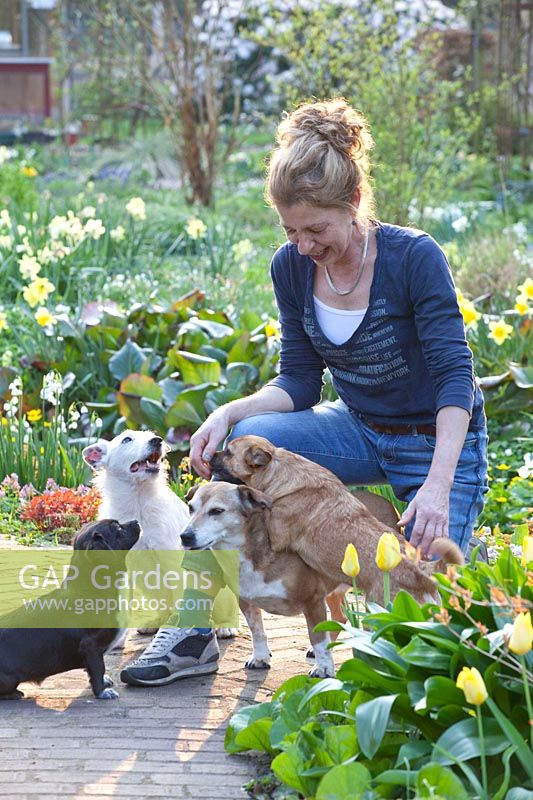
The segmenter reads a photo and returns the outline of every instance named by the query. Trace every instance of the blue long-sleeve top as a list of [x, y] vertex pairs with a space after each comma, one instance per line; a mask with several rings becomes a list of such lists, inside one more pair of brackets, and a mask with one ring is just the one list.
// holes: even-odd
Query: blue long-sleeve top
[[318, 404], [321, 396], [323, 372], [328, 366], [336, 392], [350, 409], [374, 423], [423, 425], [434, 423], [437, 412], [444, 406], [457, 406], [469, 411], [471, 431], [485, 426], [482, 395], [474, 380], [472, 353], [466, 341], [464, 326], [450, 269], [444, 254], [432, 237], [418, 230], [378, 222], [377, 232], [377, 251], [368, 309], [360, 325], [346, 343], [335, 345], [324, 335], [317, 321], [313, 298], [313, 289], [315, 265], [311, 258], [299, 255], [297, 247], [290, 243], [282, 244], [272, 259], [271, 272], [282, 331], [279, 373], [269, 384], [283, 389], [292, 399], [296, 411]]

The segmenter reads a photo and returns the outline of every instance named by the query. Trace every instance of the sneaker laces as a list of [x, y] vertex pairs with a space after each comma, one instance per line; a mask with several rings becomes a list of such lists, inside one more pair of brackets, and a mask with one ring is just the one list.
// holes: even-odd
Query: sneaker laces
[[174, 646], [184, 639], [193, 634], [193, 629], [189, 629], [169, 628], [171, 629], [161, 628], [144, 651], [138, 660], [143, 660], [148, 658], [152, 659], [167, 656]]

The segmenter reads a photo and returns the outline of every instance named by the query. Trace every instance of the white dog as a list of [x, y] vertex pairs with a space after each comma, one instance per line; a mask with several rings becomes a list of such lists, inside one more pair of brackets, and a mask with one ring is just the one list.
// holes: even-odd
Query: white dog
[[143, 530], [135, 549], [158, 550], [181, 549], [180, 534], [187, 523], [189, 515], [186, 504], [169, 488], [167, 478], [168, 464], [163, 461], [168, 449], [162, 438], [150, 431], [139, 431], [127, 430], [110, 441], [101, 440], [83, 449], [83, 458], [95, 471], [94, 483], [103, 495], [98, 517], [118, 519], [119, 523], [136, 518]]
[[[102, 497], [99, 513], [99, 519], [111, 518], [123, 523], [135, 518], [141, 526], [142, 534], [132, 549], [163, 550], [182, 550], [180, 534], [189, 521], [188, 507], [168, 486], [168, 463], [164, 460], [169, 448], [158, 435], [150, 431], [126, 430], [110, 441], [99, 440], [83, 449], [83, 458], [95, 471], [93, 482], [100, 490]], [[228, 620], [231, 609], [236, 609], [237, 599], [227, 587], [218, 593], [212, 612], [215, 620]], [[231, 638], [237, 633], [236, 628], [217, 628], [217, 638]], [[142, 629], [144, 633], [152, 632], [156, 629]]]

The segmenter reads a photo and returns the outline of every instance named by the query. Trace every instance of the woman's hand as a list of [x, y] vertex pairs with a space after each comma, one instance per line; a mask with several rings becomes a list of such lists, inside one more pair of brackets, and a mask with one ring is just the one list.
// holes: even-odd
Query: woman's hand
[[440, 537], [448, 537], [450, 484], [431, 481], [427, 479], [407, 507], [398, 523], [402, 527], [415, 518], [414, 524], [409, 542], [412, 546], [420, 548], [421, 554], [424, 558], [428, 555], [433, 539]]
[[227, 434], [231, 423], [229, 419], [228, 412], [225, 407], [221, 407], [213, 412], [204, 422], [192, 436], [190, 442], [190, 460], [192, 468], [202, 477], [208, 479], [211, 477], [211, 471], [209, 463], [215, 452], [219, 444], [223, 441]]

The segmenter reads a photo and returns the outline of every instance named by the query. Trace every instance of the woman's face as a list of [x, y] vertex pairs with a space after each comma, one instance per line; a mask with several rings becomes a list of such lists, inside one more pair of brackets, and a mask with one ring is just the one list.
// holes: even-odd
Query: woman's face
[[314, 262], [320, 265], [332, 265], [346, 260], [352, 261], [351, 253], [357, 249], [358, 236], [356, 227], [352, 225], [353, 216], [349, 211], [332, 208], [320, 208], [303, 203], [289, 206], [280, 205], [276, 206], [280, 221], [289, 241], [296, 245], [300, 254], [311, 257]]

